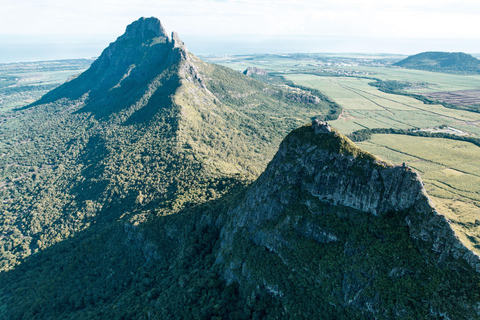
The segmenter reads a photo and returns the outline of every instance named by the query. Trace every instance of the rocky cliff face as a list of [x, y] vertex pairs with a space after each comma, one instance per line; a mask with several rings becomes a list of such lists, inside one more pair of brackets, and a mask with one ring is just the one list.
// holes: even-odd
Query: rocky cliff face
[[[314, 122], [313, 126], [308, 125], [293, 132], [282, 143], [276, 155], [265, 171], [246, 193], [243, 199], [229, 214], [229, 220], [221, 234], [221, 247], [216, 262], [225, 264], [224, 277], [229, 281], [239, 281], [245, 288], [264, 287], [274, 295], [286, 297], [289, 289], [267, 273], [284, 270], [300, 283], [307, 277], [303, 271], [314, 268], [317, 272], [308, 280], [318, 284], [318, 291], [324, 285], [330, 287], [329, 298], [323, 297], [328, 303], [357, 309], [375, 318], [381, 314], [390, 312], [398, 318], [417, 312], [400, 302], [389, 305], [378, 295], [387, 294], [380, 280], [385, 277], [396, 286], [408, 286], [407, 275], [420, 284], [429, 277], [420, 274], [428, 264], [431, 278], [440, 277], [437, 272], [451, 272], [457, 275], [467, 270], [471, 276], [480, 271], [479, 258], [464, 247], [456, 237], [445, 218], [437, 213], [431, 204], [418, 174], [407, 167], [390, 165], [359, 149], [350, 141], [324, 123]], [[270, 259], [276, 257], [278, 264], [269, 271], [255, 265], [250, 259], [265, 259], [238, 253], [239, 247], [244, 247], [246, 242], [269, 253]], [[429, 317], [439, 312], [451, 313], [424, 292], [423, 297], [430, 309]], [[471, 303], [467, 308], [472, 315], [478, 315], [479, 309]], [[378, 252], [370, 251], [374, 245], [369, 243], [367, 234], [372, 235]], [[339, 279], [333, 281], [331, 270], [333, 265], [337, 270]], [[407, 255], [398, 245], [416, 249]], [[337, 261], [324, 261], [331, 253]], [[363, 236], [354, 236], [362, 229]], [[413, 256], [417, 259], [415, 263], [409, 260]]]
[[128, 26], [127, 27], [125, 33], [116, 40], [121, 41], [131, 39], [141, 39], [146, 40], [158, 37], [168, 38], [168, 36], [160, 21], [156, 18], [153, 17], [149, 18], [144, 18], [142, 17]]
[[255, 67], [249, 67], [242, 73], [248, 76], [250, 76], [254, 74], [262, 76], [267, 76], [268, 74], [269, 73], [265, 70], [261, 68]]
[[[187, 58], [187, 51], [183, 43], [175, 32], [169, 37], [158, 19], [154, 18], [141, 18], [127, 26], [126, 31], [107, 47], [89, 69], [77, 77], [45, 95], [35, 105], [50, 103], [65, 98], [72, 100], [83, 98], [85, 105], [85, 110], [92, 111], [98, 114], [106, 115], [130, 106], [139, 100], [148, 101], [155, 92], [161, 92], [165, 97], [174, 93], [179, 81], [175, 74], [179, 64]], [[111, 106], [115, 107], [112, 111]]]

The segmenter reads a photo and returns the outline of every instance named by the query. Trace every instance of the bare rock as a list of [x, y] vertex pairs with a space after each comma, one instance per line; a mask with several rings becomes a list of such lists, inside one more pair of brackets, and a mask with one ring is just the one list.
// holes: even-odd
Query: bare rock
[[169, 38], [159, 19], [153, 17], [147, 18], [142, 17], [134, 22], [127, 26], [125, 33], [116, 40], [120, 41], [132, 39], [138, 39], [142, 40], [154, 38], [158, 37], [162, 37]]
[[255, 74], [263, 76], [267, 76], [268, 74], [269, 73], [265, 70], [260, 68], [254, 67], [249, 67], [242, 73], [248, 76]]
[[315, 132], [316, 133], [331, 133], [332, 131], [330, 127], [327, 122], [321, 121], [317, 119], [315, 119], [312, 123], [312, 128]]

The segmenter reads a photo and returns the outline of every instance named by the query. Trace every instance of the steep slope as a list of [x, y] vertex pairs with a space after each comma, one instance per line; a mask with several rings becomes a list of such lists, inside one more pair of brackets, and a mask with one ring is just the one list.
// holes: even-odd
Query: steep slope
[[233, 178], [237, 180], [251, 179], [261, 172], [273, 155], [284, 134], [312, 117], [328, 113], [335, 106], [324, 103], [307, 104], [293, 101], [279, 89], [271, 89], [267, 86], [226, 68], [207, 64], [188, 52], [184, 44], [174, 32], [170, 39], [157, 18], [142, 18], [127, 27], [125, 34], [109, 45], [88, 70], [45, 95], [38, 101], [6, 116], [8, 120], [0, 129], [5, 142], [1, 176], [3, 227], [1, 269], [9, 269], [20, 258], [47, 247], [100, 221], [112, 221], [126, 213], [156, 211], [158, 215], [176, 212], [184, 205], [219, 196], [226, 187], [218, 186], [218, 180]]
[[[87, 71], [52, 91], [33, 104], [9, 113], [0, 129], [2, 152], [0, 159], [0, 256], [0, 314], [7, 319], [27, 317], [68, 318], [99, 316], [105, 308], [113, 308], [117, 302], [127, 306], [126, 313], [143, 312], [143, 296], [137, 294], [136, 287], [143, 284], [147, 273], [155, 274], [151, 287], [165, 270], [173, 270], [164, 280], [172, 295], [178, 298], [178, 304], [170, 301], [171, 306], [180, 308], [185, 302], [180, 297], [187, 289], [178, 287], [178, 277], [184, 271], [200, 273], [196, 279], [216, 278], [217, 294], [222, 295], [221, 283], [211, 264], [203, 265], [202, 258], [209, 251], [192, 249], [198, 240], [208, 248], [213, 246], [216, 232], [206, 241], [202, 241], [207, 224], [203, 217], [204, 211], [216, 216], [225, 210], [234, 194], [261, 172], [273, 155], [283, 136], [293, 128], [313, 117], [329, 114], [336, 106], [320, 99], [314, 103], [304, 103], [293, 100], [281, 89], [268, 86], [229, 69], [204, 63], [188, 51], [175, 32], [169, 38], [157, 18], [143, 18], [128, 26], [126, 32], [110, 45]], [[197, 261], [201, 272], [188, 266], [191, 260]]]
[[216, 262], [224, 266], [223, 275], [228, 283], [239, 282], [242, 295], [253, 295], [268, 292], [277, 302], [275, 315], [288, 318], [382, 318], [394, 319], [427, 318], [474, 319], [480, 316], [478, 305], [480, 289], [480, 259], [464, 247], [455, 236], [446, 219], [438, 214], [431, 205], [417, 173], [406, 167], [394, 167], [359, 149], [345, 137], [321, 123], [316, 122], [291, 132], [282, 143], [278, 152], [266, 170], [247, 191], [239, 204], [228, 212], [228, 221], [222, 229]]
[[396, 63], [393, 65], [405, 68], [438, 72], [469, 74], [476, 74], [480, 73], [480, 61], [472, 56], [461, 52], [456, 53], [442, 52], [426, 52], [407, 57], [407, 58]]
[[201, 318], [250, 319], [306, 318], [313, 319], [439, 319], [478, 319], [479, 282], [478, 259], [458, 242], [445, 219], [432, 208], [416, 173], [407, 168], [390, 166], [356, 147], [344, 136], [316, 122], [314, 127], [307, 125], [290, 133], [265, 171], [250, 188], [239, 187], [220, 199], [136, 226], [127, 223], [108, 226], [108, 233], [94, 225], [91, 230], [100, 231], [93, 236], [85, 232], [29, 258], [15, 269], [0, 277], [1, 316], [6, 319], [33, 318], [89, 319], [94, 318], [136, 318], [181, 319], [196, 316]]
[[146, 223], [133, 224], [126, 220], [106, 226], [95, 225], [77, 235], [28, 258], [13, 270], [0, 275], [0, 316], [6, 319], [29, 318], [87, 319], [96, 318], [136, 318], [181, 319], [194, 317], [232, 319], [400, 319], [423, 318], [477, 319], [480, 314], [479, 260], [456, 239], [446, 220], [431, 207], [418, 175], [408, 168], [390, 166], [358, 148], [338, 132], [318, 121], [289, 133], [263, 174], [249, 188], [238, 185], [223, 196], [164, 217], [151, 217]]

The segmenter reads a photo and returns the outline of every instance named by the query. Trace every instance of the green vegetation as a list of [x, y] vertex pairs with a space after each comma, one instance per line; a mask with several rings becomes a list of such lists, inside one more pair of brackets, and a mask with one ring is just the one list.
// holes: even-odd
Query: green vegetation
[[[0, 319], [63, 319], [121, 318], [156, 319], [251, 319], [310, 318], [369, 319], [372, 313], [357, 312], [370, 300], [383, 307], [378, 317], [434, 318], [445, 310], [456, 319], [474, 312], [465, 308], [479, 299], [478, 276], [467, 265], [452, 269], [452, 260], [438, 265], [439, 257], [423, 244], [411, 239], [404, 219], [414, 212], [403, 212], [381, 218], [321, 201], [295, 189], [297, 201], [280, 213], [283, 220], [297, 222], [267, 221], [259, 227], [266, 233], [281, 231], [285, 238], [279, 253], [256, 243], [245, 228], [235, 235], [236, 257], [228, 256], [226, 261], [217, 260], [222, 244], [221, 230], [250, 189], [249, 184], [265, 169], [286, 134], [312, 119], [334, 120], [333, 127], [344, 122], [345, 134], [364, 128], [418, 128], [420, 123], [460, 123], [474, 134], [476, 129], [467, 123], [473, 119], [469, 112], [422, 104], [408, 97], [393, 96], [369, 86], [372, 67], [389, 65], [399, 57], [377, 57], [373, 59], [311, 55], [244, 57], [233, 62], [243, 72], [245, 60], [274, 72], [258, 81], [221, 66], [204, 63], [165, 37], [147, 40], [130, 39], [112, 44], [86, 72], [44, 95], [72, 72], [87, 67], [88, 61], [62, 62], [28, 82], [14, 66], [2, 74], [0, 149]], [[306, 125], [290, 133], [287, 138], [357, 158], [362, 166], [378, 159], [375, 155], [362, 151], [338, 132], [321, 141]], [[444, 163], [437, 158], [420, 167], [435, 181], [445, 181], [444, 195], [461, 188], [453, 178], [468, 170], [464, 193], [474, 199], [477, 167], [473, 160], [447, 166], [439, 176], [426, 169]], [[221, 275], [229, 261], [259, 285], [230, 281]], [[308, 221], [338, 237], [338, 241], [322, 244], [309, 233]], [[332, 77], [284, 74], [284, 69], [307, 72], [334, 61], [341, 61], [321, 72]], [[337, 304], [359, 296], [363, 305]], [[15, 91], [22, 79], [31, 84]], [[471, 221], [451, 220], [471, 228]], [[472, 160], [476, 153], [463, 156]], [[357, 62], [357, 72], [350, 69]]]
[[[282, 236], [281, 243], [289, 244], [271, 249], [254, 243], [245, 236], [239, 237], [235, 245], [238, 249], [231, 260], [245, 261], [242, 267], [253, 283], [263, 281], [264, 286], [270, 289], [281, 304], [270, 311], [280, 318], [285, 317], [285, 311], [289, 318], [371, 319], [371, 313], [382, 319], [400, 318], [405, 319], [435, 319], [437, 314], [444, 312], [459, 318], [474, 317], [474, 313], [462, 307], [478, 299], [480, 291], [478, 274], [472, 271], [453, 271], [448, 267], [449, 261], [443, 267], [435, 264], [437, 258], [428, 245], [413, 241], [405, 222], [405, 217], [413, 212], [400, 212], [381, 218], [345, 207], [338, 207], [324, 203], [313, 197], [300, 192], [297, 196], [298, 202], [287, 208], [279, 218], [259, 226], [264, 234], [272, 234], [272, 224]], [[334, 236], [336, 241], [322, 243], [308, 236], [309, 228]], [[360, 313], [353, 310], [363, 308], [365, 303], [380, 304], [382, 308]], [[341, 301], [349, 302], [342, 306]]]
[[[239, 279], [241, 291], [250, 292], [262, 286], [282, 304], [271, 311], [279, 317], [359, 319], [382, 318], [413, 319], [417, 318], [436, 319], [441, 314], [462, 318], [476, 318], [475, 311], [466, 306], [480, 298], [479, 275], [463, 262], [441, 253], [443, 249], [433, 251], [431, 240], [413, 240], [407, 221], [426, 219], [418, 211], [410, 210], [390, 212], [377, 216], [339, 205], [327, 200], [321, 200], [305, 189], [303, 182], [318, 179], [321, 166], [333, 163], [337, 152], [357, 156], [345, 171], [337, 173], [333, 170], [323, 173], [329, 179], [339, 176], [359, 175], [356, 166], [376, 165], [370, 160], [367, 165], [359, 155], [363, 154], [371, 160], [377, 159], [356, 147], [347, 139], [336, 132], [329, 134], [315, 134], [310, 126], [305, 126], [290, 133], [281, 145], [279, 153], [259, 179], [254, 184], [230, 215], [230, 226], [239, 226], [232, 243], [226, 247], [221, 259], [229, 268], [227, 276]], [[315, 147], [319, 147], [323, 151], [315, 155]], [[352, 180], [345, 180], [345, 184], [354, 184]], [[384, 167], [380, 170], [397, 170]], [[332, 153], [325, 155], [324, 149]]]
[[[211, 319], [216, 317], [232, 319], [264, 319], [268, 311], [277, 304], [267, 293], [260, 293], [252, 298], [240, 295], [236, 284], [227, 285], [219, 276], [219, 265], [215, 263], [215, 251], [218, 246], [219, 229], [206, 221], [213, 221], [226, 211], [233, 197], [229, 196], [164, 217], [152, 217], [149, 222], [136, 227], [124, 219], [105, 225], [95, 225], [58, 244], [29, 257], [13, 270], [0, 275], [2, 306], [0, 313], [1, 319], [42, 318], [59, 319], [126, 318], [147, 319], [153, 317], [161, 319], [184, 319], [195, 315], [202, 319]], [[245, 187], [238, 186], [238, 191], [233, 188], [232, 196]]]
[[70, 77], [80, 73], [87, 69], [93, 61], [85, 59], [80, 59], [76, 60], [64, 60], [18, 63], [0, 64], [0, 124], [3, 120], [3, 113], [12, 109], [34, 102], [49, 91], [61, 84]]
[[[367, 140], [371, 138], [372, 134], [403, 134], [412, 136], [429, 137], [441, 138], [454, 140], [461, 141], [469, 142], [478, 147], [480, 147], [480, 139], [471, 136], [465, 135], [457, 135], [450, 132], [433, 132], [421, 130], [411, 130], [413, 129], [406, 130], [396, 129], [375, 128], [371, 129], [362, 129], [358, 131], [354, 132], [347, 136], [353, 141], [358, 142]], [[447, 127], [445, 126], [440, 126], [439, 131], [441, 127]]]
[[[282, 89], [273, 88], [223, 67], [205, 64], [194, 57], [209, 92], [189, 83], [181, 83], [179, 64], [161, 65], [169, 53], [161, 43], [143, 47], [152, 60], [137, 61], [137, 55], [129, 57], [129, 52], [136, 49], [136, 44], [127, 43], [125, 48], [117, 46], [118, 53], [127, 57], [125, 65], [108, 66], [102, 57], [94, 63], [89, 71], [46, 95], [34, 105], [5, 113], [6, 123], [0, 128], [2, 157], [0, 159], [2, 232], [5, 236], [0, 239], [2, 254], [1, 268], [6, 271], [19, 263], [20, 259], [59, 242], [97, 223], [113, 221], [123, 215], [144, 216], [138, 212], [174, 213], [184, 207], [219, 197], [229, 189], [225, 179], [248, 180], [258, 175], [270, 160], [284, 135], [314, 117], [331, 112], [328, 103], [306, 104], [288, 99], [288, 92]], [[100, 72], [109, 74], [106, 80], [96, 77]], [[117, 85], [127, 72], [129, 76]], [[149, 66], [157, 63], [157, 69]], [[152, 74], [151, 69], [161, 74]], [[136, 68], [129, 69], [135, 62]]]
[[236, 195], [263, 170], [288, 132], [313, 118], [326, 118], [336, 106], [319, 95], [319, 103], [305, 103], [292, 98], [298, 94], [297, 89], [272, 87], [224, 67], [207, 64], [163, 38], [144, 43], [131, 39], [113, 44], [82, 74], [46, 94], [38, 102], [4, 108], [0, 136], [0, 271], [0, 318], [85, 318], [105, 317], [148, 318], [150, 313], [165, 318], [185, 318], [194, 313], [202, 318], [264, 318], [272, 303], [269, 294], [260, 292], [254, 297], [240, 296], [234, 284], [229, 286], [221, 279], [212, 253], [217, 243], [219, 228], [215, 223], [226, 211]]
[[480, 60], [479, 60], [468, 54], [458, 52], [454, 53], [444, 52], [424, 52], [409, 57], [394, 64], [396, 66], [407, 68], [437, 72], [447, 72], [465, 74], [476, 74], [480, 73]]

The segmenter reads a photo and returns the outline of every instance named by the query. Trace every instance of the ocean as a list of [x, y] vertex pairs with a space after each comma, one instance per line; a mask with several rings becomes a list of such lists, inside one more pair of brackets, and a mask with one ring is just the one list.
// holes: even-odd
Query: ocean
[[[464, 39], [389, 39], [349, 37], [315, 37], [299, 36], [271, 37], [236, 35], [228, 36], [188, 35], [180, 36], [189, 50], [196, 55], [234, 55], [264, 53], [332, 53], [353, 52], [376, 53], [414, 54], [426, 51], [447, 51], [472, 53], [480, 52], [478, 41], [472, 41]], [[110, 35], [0, 35], [0, 63], [85, 58], [97, 58], [108, 45], [116, 40], [117, 36]]]
[[103, 49], [107, 47], [109, 43], [115, 41], [116, 37], [109, 36], [87, 35], [68, 36], [64, 35], [51, 36], [37, 35], [0, 35], [0, 63], [54, 60], [98, 57], [101, 53]]

